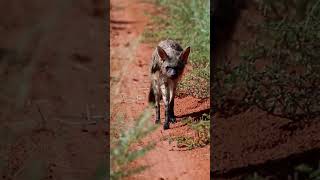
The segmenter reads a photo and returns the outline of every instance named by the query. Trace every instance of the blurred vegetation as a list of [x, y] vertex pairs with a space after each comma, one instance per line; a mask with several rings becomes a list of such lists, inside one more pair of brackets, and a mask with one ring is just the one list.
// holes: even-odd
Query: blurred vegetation
[[[40, 158], [42, 157], [33, 157], [29, 154], [24, 159], [13, 172], [12, 151], [23, 137], [26, 132], [30, 132], [38, 128], [39, 123], [34, 120], [30, 120], [24, 121], [16, 118], [23, 112], [27, 98], [28, 98], [31, 86], [31, 82], [34, 69], [37, 62], [34, 57], [38, 53], [38, 46], [44, 35], [48, 31], [54, 26], [63, 11], [70, 5], [71, 1], [59, 1], [61, 7], [57, 13], [46, 16], [42, 20], [42, 21], [35, 24], [31, 24], [28, 28], [24, 30], [17, 40], [15, 46], [11, 48], [0, 47], [0, 81], [2, 85], [0, 88], [0, 104], [2, 109], [0, 113], [0, 118], [2, 127], [0, 129], [0, 173], [2, 178], [11, 178], [16, 179], [23, 176], [27, 179], [43, 179], [46, 175], [46, 166], [49, 165]], [[30, 153], [34, 150], [33, 143], [31, 143], [26, 145], [28, 149], [27, 153]]]
[[192, 66], [192, 71], [186, 74], [186, 75], [179, 84], [178, 89], [178, 94], [185, 95], [191, 95], [200, 98], [209, 98], [210, 64], [210, 0], [186, 0], [182, 1], [168, 0], [150, 0], [158, 4], [162, 11], [160, 15], [156, 15], [148, 14], [153, 21], [153, 25], [144, 32], [144, 41], [158, 43], [162, 40], [167, 39], [167, 38], [177, 40], [183, 47], [190, 46], [191, 48], [191, 52], [189, 60]]
[[[290, 180], [320, 180], [320, 167], [317, 167], [315, 168], [307, 164], [301, 164], [299, 165], [294, 167], [293, 170], [292, 174], [288, 174], [287, 179]], [[254, 174], [247, 177], [246, 180], [261, 180], [274, 179], [278, 179], [280, 178], [275, 175], [269, 175], [266, 177], [260, 174], [260, 176], [258, 173], [254, 173]]]
[[[155, 143], [151, 142], [139, 149], [133, 149], [133, 145], [139, 142], [143, 138], [156, 129], [158, 126], [154, 125], [150, 120], [151, 115], [151, 111], [147, 109], [136, 121], [132, 127], [127, 127], [127, 129], [121, 129], [119, 135], [115, 135], [118, 133], [114, 133], [114, 136], [111, 136], [110, 162], [111, 171], [110, 176], [111, 180], [118, 180], [140, 172], [149, 167], [147, 166], [141, 166], [133, 168], [129, 166], [133, 161], [143, 156], [154, 147]], [[111, 126], [115, 126], [115, 124]]]
[[98, 166], [96, 170], [94, 180], [106, 180], [109, 175], [108, 171], [109, 171], [107, 164], [108, 163], [106, 159], [102, 159], [100, 164]]
[[[25, 111], [25, 106], [31, 90], [33, 74], [39, 59], [35, 57], [39, 54], [41, 41], [47, 38], [47, 32], [51, 31], [56, 24], [63, 16], [67, 9], [71, 7], [73, 2], [72, 0], [61, 0], [56, 2], [58, 7], [57, 11], [49, 11], [44, 14], [39, 14], [35, 19], [31, 16], [20, 17], [25, 14], [15, 14], [14, 9], [9, 10], [13, 13], [8, 15], [8, 18], [11, 14], [13, 20], [22, 19], [26, 22], [35, 21], [31, 24], [26, 23], [26, 26], [19, 26], [19, 22], [10, 21], [9, 28], [14, 27], [14, 31], [23, 32], [16, 37], [12, 37], [13, 46], [9, 48], [5, 47], [0, 47], [0, 103], [1, 107], [0, 118], [1, 122], [0, 133], [0, 174], [2, 179], [25, 179], [36, 180], [48, 178], [48, 169], [49, 163], [44, 158], [40, 148], [46, 145], [39, 145], [35, 144], [34, 140], [30, 138], [31, 133], [46, 130], [36, 119], [20, 119]], [[99, 167], [95, 178], [99, 179], [106, 178], [106, 165]], [[37, 2], [32, 1], [28, 7], [23, 8], [26, 14], [33, 8], [37, 8]], [[7, 8], [13, 8], [14, 3], [6, 3]], [[8, 28], [5, 23], [2, 28]], [[19, 152], [19, 157], [13, 156]], [[100, 168], [103, 167], [103, 172]]]
[[320, 178], [320, 167], [314, 168], [309, 165], [305, 164], [302, 164], [296, 167], [295, 168], [295, 172], [297, 173], [296, 178], [297, 176], [296, 180], [300, 179], [301, 180], [301, 179], [306, 180], [319, 180]]
[[242, 112], [250, 107], [255, 106], [271, 114], [295, 121], [299, 120], [316, 118], [320, 113], [320, 93], [319, 89], [320, 81], [319, 66], [320, 48], [319, 43], [320, 33], [320, 1], [313, 0], [305, 1], [282, 0], [278, 1], [259, 0], [258, 4], [264, 19], [262, 23], [257, 24], [249, 23], [248, 28], [253, 29], [257, 34], [255, 38], [241, 45], [241, 63], [235, 65], [230, 62], [226, 61], [218, 66], [214, 76], [213, 94], [213, 99], [215, 110], [226, 116], [230, 116]]

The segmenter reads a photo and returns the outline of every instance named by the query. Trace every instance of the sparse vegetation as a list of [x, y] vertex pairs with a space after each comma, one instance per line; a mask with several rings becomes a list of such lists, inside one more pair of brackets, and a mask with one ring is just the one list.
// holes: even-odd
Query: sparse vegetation
[[[155, 2], [166, 12], [159, 16], [150, 16], [155, 25], [146, 30], [144, 34], [144, 41], [153, 42], [157, 43], [161, 40], [169, 38], [179, 41], [184, 47], [191, 46], [190, 62], [192, 66], [192, 71], [187, 74], [178, 86], [178, 93], [186, 95], [192, 95], [201, 98], [209, 98], [210, 64], [210, 1], [206, 0], [188, 0], [184, 1], [164, 0], [152, 0]], [[150, 29], [150, 28], [154, 28], [156, 30]]]
[[184, 124], [189, 126], [194, 132], [193, 136], [184, 136], [168, 137], [162, 140], [167, 140], [170, 142], [168, 143], [176, 142], [178, 148], [185, 148], [189, 150], [199, 147], [203, 147], [209, 144], [210, 142], [210, 116], [206, 114], [204, 114], [200, 119], [196, 121], [189, 117], [182, 120]]
[[319, 180], [320, 178], [320, 167], [314, 168], [309, 165], [305, 164], [302, 164], [300, 165], [295, 168], [295, 172], [296, 172], [298, 176], [297, 180], [299, 179], [310, 180]]
[[145, 170], [149, 166], [141, 166], [133, 168], [130, 168], [129, 164], [138, 158], [143, 156], [150, 150], [154, 147], [154, 143], [151, 142], [142, 148], [140, 149], [133, 149], [133, 145], [139, 141], [144, 137], [157, 128], [158, 127], [154, 125], [150, 121], [151, 114], [150, 110], [147, 110], [138, 118], [133, 127], [128, 128], [125, 130], [121, 130], [119, 137], [111, 136], [110, 163], [111, 169], [110, 176], [111, 180], [117, 180]]
[[320, 24], [317, 22], [320, 17], [320, 8], [319, 1], [309, 1], [300, 5], [305, 7], [300, 7], [299, 4], [291, 4], [286, 1], [273, 2], [269, 1], [259, 1], [260, 7], [265, 17], [265, 21], [260, 24], [249, 24], [250, 28], [254, 29], [258, 33], [255, 39], [241, 45], [242, 51], [240, 55], [242, 60], [241, 64], [235, 65], [228, 62], [218, 66], [214, 76], [214, 101], [216, 110], [227, 116], [233, 115], [243, 111], [252, 106], [255, 106], [273, 115], [290, 119], [294, 121], [305, 119], [311, 119], [320, 115], [320, 96], [319, 92], [320, 78], [319, 58], [320, 56], [319, 41], [318, 43]]
[[247, 177], [246, 180], [265, 180], [265, 178], [264, 178], [257, 173], [254, 173], [254, 174]]
[[[320, 167], [315, 168], [307, 164], [301, 164], [299, 165], [294, 167], [293, 172], [292, 174], [288, 174], [288, 180], [319, 180], [320, 178]], [[265, 176], [259, 175], [256, 171], [254, 174], [247, 177], [246, 180], [259, 180], [276, 179], [280, 179], [275, 176], [271, 175], [268, 175], [268, 177], [263, 177]]]

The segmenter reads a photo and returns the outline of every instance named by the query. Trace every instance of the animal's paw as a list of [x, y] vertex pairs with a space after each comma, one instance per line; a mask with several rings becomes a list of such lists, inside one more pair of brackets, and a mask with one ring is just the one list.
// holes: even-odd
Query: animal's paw
[[164, 130], [169, 129], [169, 123], [165, 123], [163, 127]]

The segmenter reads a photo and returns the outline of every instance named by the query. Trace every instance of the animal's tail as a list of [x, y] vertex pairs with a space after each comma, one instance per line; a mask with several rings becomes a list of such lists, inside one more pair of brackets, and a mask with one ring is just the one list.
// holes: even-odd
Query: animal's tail
[[155, 96], [154, 92], [152, 88], [152, 85], [150, 85], [149, 95], [148, 100], [149, 104], [154, 105], [155, 103]]

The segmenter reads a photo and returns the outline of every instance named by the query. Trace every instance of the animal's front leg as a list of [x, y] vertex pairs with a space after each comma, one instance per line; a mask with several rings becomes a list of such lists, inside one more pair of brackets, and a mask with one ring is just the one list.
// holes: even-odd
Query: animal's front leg
[[164, 127], [163, 125], [164, 130], [169, 129], [169, 124], [170, 118], [169, 120], [170, 114], [169, 102], [170, 96], [169, 98], [169, 93], [168, 89], [166, 85], [162, 85], [161, 88], [161, 89], [163, 100], [165, 107], [165, 118]]
[[170, 115], [169, 103], [168, 98], [163, 98], [163, 99], [165, 103], [164, 102], [165, 106], [165, 120], [163, 128], [165, 129], [169, 129]]
[[176, 121], [174, 113], [174, 97], [173, 97], [169, 105], [169, 114], [170, 122], [172, 123], [176, 123]]
[[160, 92], [161, 93], [159, 89], [159, 87], [155, 82], [153, 85], [153, 92], [155, 100], [155, 104], [156, 118], [155, 123], [158, 124], [160, 123], [160, 100], [161, 96]]
[[174, 101], [176, 89], [176, 82], [172, 81], [169, 84], [169, 94], [170, 98], [169, 109], [169, 118], [171, 123], [175, 123], [176, 121], [174, 113]]
[[155, 101], [156, 118], [155, 123], [158, 124], [160, 123], [160, 99], [159, 95], [156, 95], [155, 98], [156, 103]]

